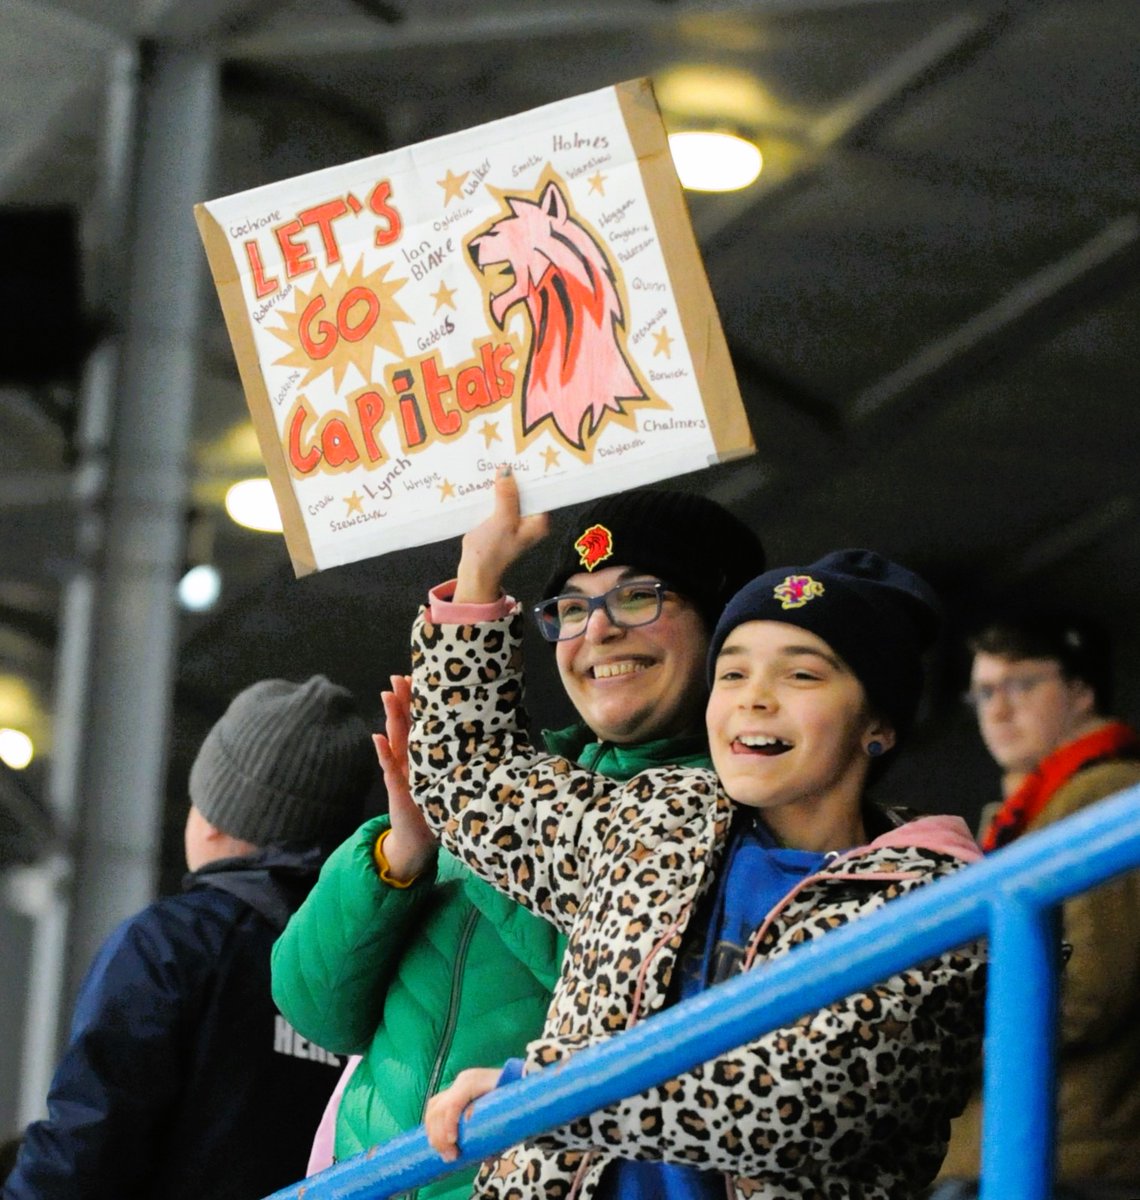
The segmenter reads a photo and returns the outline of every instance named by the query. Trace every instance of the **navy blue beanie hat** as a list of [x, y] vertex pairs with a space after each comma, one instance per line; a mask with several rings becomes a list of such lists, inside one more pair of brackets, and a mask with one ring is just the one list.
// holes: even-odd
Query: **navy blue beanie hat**
[[922, 654], [935, 640], [941, 621], [941, 606], [933, 588], [910, 570], [870, 550], [849, 549], [833, 552], [807, 566], [771, 569], [744, 586], [728, 603], [716, 627], [709, 649], [708, 672], [711, 683], [717, 656], [731, 630], [745, 622], [763, 620], [776, 621], [806, 629], [824, 640], [846, 663], [863, 686], [873, 709], [887, 719], [900, 738], [913, 722], [923, 687]]
[[605, 496], [569, 515], [557, 539], [543, 592], [544, 599], [558, 595], [572, 575], [618, 565], [655, 575], [695, 604], [710, 631], [728, 600], [766, 565], [763, 547], [756, 533], [721, 505], [699, 494], [646, 488]]

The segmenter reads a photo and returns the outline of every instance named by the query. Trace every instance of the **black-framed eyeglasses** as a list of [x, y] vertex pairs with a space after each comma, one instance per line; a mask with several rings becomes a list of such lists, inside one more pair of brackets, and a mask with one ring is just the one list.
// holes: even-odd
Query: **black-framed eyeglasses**
[[664, 597], [670, 590], [667, 584], [658, 580], [637, 580], [619, 584], [600, 595], [590, 596], [578, 593], [565, 594], [548, 599], [531, 607], [543, 638], [552, 642], [576, 638], [583, 634], [594, 611], [603, 607], [608, 618], [614, 625], [627, 628], [650, 624], [660, 617]]

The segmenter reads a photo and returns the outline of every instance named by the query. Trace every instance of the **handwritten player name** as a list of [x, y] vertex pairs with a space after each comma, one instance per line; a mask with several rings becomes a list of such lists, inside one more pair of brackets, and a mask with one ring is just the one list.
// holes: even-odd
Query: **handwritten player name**
[[641, 325], [631, 336], [631, 341], [636, 344], [644, 338], [662, 318], [666, 317], [667, 311], [665, 308], [659, 308], [650, 319]]
[[609, 139], [607, 135], [584, 135], [576, 131], [568, 135], [557, 133], [553, 134], [552, 145], [554, 152], [579, 149], [609, 149]]
[[645, 432], [664, 431], [679, 429], [707, 429], [707, 421], [702, 418], [685, 419], [681, 418], [670, 418], [666, 420], [657, 420], [653, 418], [646, 418], [643, 428]]
[[655, 239], [649, 237], [634, 245], [618, 251], [618, 257], [620, 261], [624, 262], [628, 261], [653, 244]]
[[543, 160], [540, 156], [532, 154], [523, 163], [512, 165], [511, 171], [512, 177], [516, 178], [532, 169], [532, 168], [541, 164]]
[[603, 228], [611, 224], [623, 221], [628, 214], [630, 209], [634, 206], [634, 199], [630, 198], [611, 213], [603, 214], [599, 219], [599, 226]]
[[600, 167], [611, 161], [611, 156], [606, 154], [596, 156], [592, 156], [583, 163], [575, 167], [567, 169], [565, 173], [567, 177], [572, 179], [580, 176], [586, 172]]
[[450, 236], [445, 242], [433, 247], [429, 239], [424, 239], [416, 246], [409, 248], [401, 246], [401, 253], [406, 262], [410, 264], [413, 279], [418, 281], [425, 278], [445, 261], [448, 256], [454, 253], [454, 240]]
[[470, 216], [473, 211], [469, 208], [459, 208], [433, 222], [433, 230], [436, 232], [443, 232], [454, 223]]
[[393, 493], [393, 482], [412, 467], [412, 460], [402, 456], [393, 461], [387, 472], [378, 482], [360, 484], [370, 499], [391, 500]]
[[426, 334], [417, 339], [417, 345], [420, 351], [425, 351], [437, 342], [455, 331], [455, 325], [451, 317], [447, 316], [441, 324]]
[[261, 216], [247, 218], [243, 223], [229, 227], [230, 236], [234, 239], [239, 239], [258, 229], [263, 228], [276, 222], [280, 222], [280, 214], [278, 209], [272, 212]]
[[626, 443], [618, 443], [611, 447], [598, 446], [598, 454], [603, 457], [610, 456], [619, 456], [631, 451], [642, 447], [646, 443], [641, 439], [637, 439]]
[[302, 373], [299, 371], [293, 371], [278, 389], [273, 398], [276, 406], [280, 407], [294, 386], [301, 378]]
[[635, 225], [621, 229], [612, 231], [609, 236], [612, 243], [645, 233], [650, 233], [648, 225]]
[[441, 477], [440, 472], [434, 471], [432, 472], [410, 480], [403, 481], [403, 486], [406, 491], [413, 492], [420, 489], [427, 489], [440, 481]]
[[[502, 464], [501, 462], [479, 458], [476, 464], [477, 470], [484, 473], [497, 471]], [[531, 464], [519, 458], [510, 464], [513, 472], [528, 472]]]
[[283, 290], [263, 301], [256, 309], [252, 310], [251, 315], [254, 321], [259, 324], [272, 312], [281, 301], [290, 295], [293, 289], [293, 284], [288, 284]]
[[491, 170], [490, 159], [484, 159], [482, 163], [470, 170], [471, 178], [467, 181], [462, 190], [464, 195], [469, 196], [473, 195], [478, 189]]

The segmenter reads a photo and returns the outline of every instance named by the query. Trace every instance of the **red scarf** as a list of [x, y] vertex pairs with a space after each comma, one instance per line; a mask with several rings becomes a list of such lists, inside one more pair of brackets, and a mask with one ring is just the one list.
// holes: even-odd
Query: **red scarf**
[[993, 819], [981, 842], [983, 851], [988, 853], [1020, 837], [1061, 786], [1087, 765], [1103, 759], [1140, 757], [1140, 739], [1130, 727], [1121, 722], [1114, 722], [1062, 747], [1043, 759], [1021, 784], [1003, 803]]

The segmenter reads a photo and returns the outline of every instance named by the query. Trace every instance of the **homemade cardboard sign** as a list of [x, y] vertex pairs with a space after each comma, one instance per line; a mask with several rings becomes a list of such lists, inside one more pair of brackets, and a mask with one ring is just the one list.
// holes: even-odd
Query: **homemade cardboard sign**
[[297, 574], [462, 534], [486, 515], [497, 465], [512, 463], [526, 512], [542, 511], [678, 475], [755, 449], [650, 84], [639, 80], [546, 106], [513, 118], [202, 204], [195, 210]]

